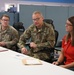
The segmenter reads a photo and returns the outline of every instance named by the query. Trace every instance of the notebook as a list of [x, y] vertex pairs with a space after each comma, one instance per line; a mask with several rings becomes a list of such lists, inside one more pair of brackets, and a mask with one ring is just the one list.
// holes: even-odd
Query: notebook
[[23, 64], [26, 65], [42, 65], [42, 64], [41, 60], [37, 59], [34, 59], [30, 58], [32, 59], [29, 58], [27, 59], [22, 59]]

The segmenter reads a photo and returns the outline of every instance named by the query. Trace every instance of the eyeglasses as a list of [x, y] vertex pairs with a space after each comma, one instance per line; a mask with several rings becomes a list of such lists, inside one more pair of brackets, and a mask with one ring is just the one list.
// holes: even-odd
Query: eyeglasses
[[39, 21], [41, 19], [39, 18], [35, 18], [37, 19], [33, 19], [33, 21]]
[[2, 19], [2, 21], [10, 21], [7, 19]]

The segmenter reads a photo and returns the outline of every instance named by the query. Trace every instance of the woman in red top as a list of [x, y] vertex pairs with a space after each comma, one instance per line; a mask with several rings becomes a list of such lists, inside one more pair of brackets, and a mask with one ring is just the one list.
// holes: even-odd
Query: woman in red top
[[[62, 42], [62, 49], [59, 57], [57, 61], [56, 62], [52, 62], [54, 63], [52, 64], [59, 65], [62, 67], [67, 68], [74, 71], [74, 16], [73, 16], [69, 18], [68, 18], [66, 22], [66, 26], [65, 24], [66, 28], [66, 30], [68, 33], [63, 37]], [[63, 62], [63, 65], [60, 64]]]

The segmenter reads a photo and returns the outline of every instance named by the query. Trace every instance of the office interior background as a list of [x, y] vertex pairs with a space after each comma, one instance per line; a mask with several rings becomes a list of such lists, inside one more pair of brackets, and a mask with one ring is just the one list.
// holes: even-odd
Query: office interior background
[[[61, 40], [62, 38], [65, 34], [66, 33], [65, 28], [65, 23], [68, 17], [73, 16], [74, 16], [74, 1], [72, 0], [11, 0], [13, 1], [7, 0], [2, 0], [0, 6], [0, 15], [4, 14], [4, 13], [9, 15], [11, 19], [10, 20], [10, 25], [13, 25], [13, 23], [18, 22], [22, 22], [25, 28], [25, 29], [32, 24], [32, 18], [31, 17], [33, 12], [37, 10], [42, 12], [45, 19], [52, 19], [53, 21], [53, 25], [54, 23], [55, 29], [59, 32], [59, 36], [58, 40]], [[12, 6], [13, 4], [15, 8], [16, 6], [16, 12], [7, 12], [8, 8]]]

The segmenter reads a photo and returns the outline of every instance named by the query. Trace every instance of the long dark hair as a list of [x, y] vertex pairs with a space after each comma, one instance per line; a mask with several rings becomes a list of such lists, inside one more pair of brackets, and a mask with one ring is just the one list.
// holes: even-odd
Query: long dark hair
[[68, 42], [68, 39], [72, 37], [71, 43], [72, 46], [74, 46], [74, 16], [70, 17], [68, 19], [73, 26], [72, 36], [71, 36], [69, 32], [66, 39]]

